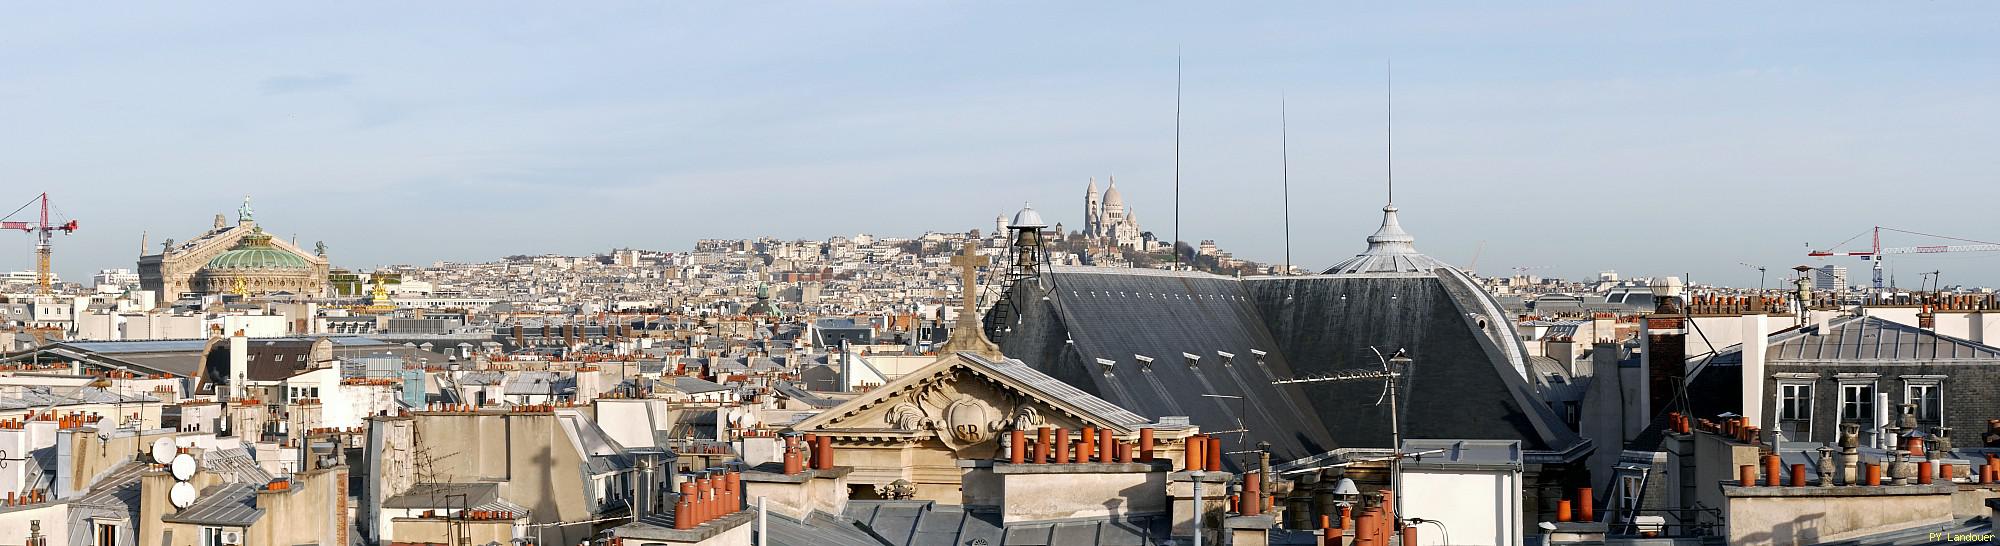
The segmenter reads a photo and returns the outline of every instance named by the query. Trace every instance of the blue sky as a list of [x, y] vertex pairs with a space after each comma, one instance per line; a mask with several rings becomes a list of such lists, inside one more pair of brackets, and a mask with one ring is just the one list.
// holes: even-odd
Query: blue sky
[[[362, 2], [333, 4], [8, 5], [0, 22], [0, 200], [12, 204], [46, 188], [84, 230], [58, 242], [58, 271], [70, 278], [131, 263], [141, 237], [187, 239], [251, 192], [262, 224], [282, 237], [326, 241], [340, 266], [486, 259], [513, 253], [589, 253], [622, 246], [677, 250], [702, 237], [893, 235], [978, 228], [1032, 200], [1048, 219], [1078, 225], [1085, 179], [1113, 176], [1150, 231], [1171, 233], [1175, 51], [1185, 58], [1181, 237], [1214, 240], [1245, 258], [1280, 259], [1278, 97], [1289, 100], [1295, 262], [1321, 267], [1360, 250], [1383, 202], [1385, 63], [1395, 62], [1397, 201], [1420, 249], [1455, 263], [1491, 273], [1519, 266], [1554, 275], [1690, 273], [1697, 282], [1756, 283], [1742, 261], [1778, 269], [1805, 263], [1804, 243], [1832, 244], [1877, 224], [1976, 239], [2000, 239], [1992, 213], [2000, 164], [2000, 7], [1977, 3], [1748, 5], [1738, 3], [1325, 5], [1320, 3], [628, 3]], [[1938, 268], [1949, 281], [2000, 284], [2000, 254], [1892, 259], [1900, 279]], [[0, 270], [31, 267], [29, 237], [0, 242]]]

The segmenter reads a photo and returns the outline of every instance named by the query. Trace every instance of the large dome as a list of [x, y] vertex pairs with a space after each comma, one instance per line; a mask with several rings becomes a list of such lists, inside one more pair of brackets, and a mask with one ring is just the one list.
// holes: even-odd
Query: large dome
[[288, 269], [309, 270], [312, 266], [304, 258], [271, 245], [271, 237], [259, 228], [242, 238], [236, 247], [213, 258], [206, 264], [205, 269], [214, 270], [263, 269]]

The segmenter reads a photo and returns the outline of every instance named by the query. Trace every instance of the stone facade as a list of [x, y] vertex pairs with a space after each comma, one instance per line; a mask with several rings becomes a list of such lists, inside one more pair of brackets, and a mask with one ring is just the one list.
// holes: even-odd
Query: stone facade
[[2000, 361], [1949, 363], [1933, 361], [1855, 363], [1841, 362], [1798, 363], [1774, 362], [1767, 365], [1765, 381], [1765, 414], [1781, 421], [1786, 417], [1779, 412], [1780, 399], [1785, 395], [1780, 385], [1811, 385], [1809, 434], [1803, 439], [1789, 433], [1794, 441], [1835, 442], [1840, 422], [1856, 422], [1863, 425], [1864, 437], [1871, 434], [1872, 416], [1858, 420], [1842, 418], [1843, 388], [1849, 385], [1872, 385], [1875, 393], [1887, 394], [1895, 416], [1903, 404], [1912, 403], [1910, 385], [1936, 385], [1939, 389], [1939, 404], [1943, 425], [1950, 428], [1954, 446], [1979, 447], [1979, 436], [1987, 430], [1987, 419], [2000, 418], [2000, 397], [1993, 394], [2000, 391]]
[[[1077, 430], [1092, 426], [1124, 441], [1136, 441], [1139, 428], [1146, 424], [1142, 418], [1121, 410], [1109, 415], [1085, 408], [1110, 405], [1080, 392], [1067, 391], [1068, 400], [1041, 391], [1037, 384], [993, 372], [994, 366], [1034, 374], [1015, 361], [994, 363], [969, 353], [956, 353], [862, 396], [792, 426], [794, 431], [831, 438], [835, 449], [833, 465], [854, 469], [847, 479], [857, 498], [878, 498], [877, 492], [900, 479], [916, 488], [911, 498], [957, 504], [966, 497], [962, 489], [969, 471], [959, 463], [963, 460], [991, 460], [1006, 457], [1004, 438], [1020, 429], [1030, 439], [1043, 427]], [[1177, 430], [1160, 434], [1163, 452], [1167, 444], [1191, 432]], [[1035, 373], [1042, 385], [1061, 385]]]
[[159, 303], [169, 303], [184, 293], [197, 292], [214, 294], [231, 292], [238, 288], [236, 281], [241, 278], [243, 291], [252, 294], [287, 292], [309, 297], [323, 296], [328, 285], [329, 261], [318, 252], [304, 250], [280, 239], [269, 239], [269, 245], [275, 249], [298, 257], [308, 264], [303, 273], [287, 268], [233, 270], [228, 274], [206, 275], [208, 264], [215, 258], [236, 249], [248, 238], [261, 232], [251, 215], [246, 201], [236, 225], [226, 225], [222, 215], [217, 215], [211, 229], [185, 242], [165, 241], [159, 254], [141, 256], [138, 261], [141, 288], [155, 293]]

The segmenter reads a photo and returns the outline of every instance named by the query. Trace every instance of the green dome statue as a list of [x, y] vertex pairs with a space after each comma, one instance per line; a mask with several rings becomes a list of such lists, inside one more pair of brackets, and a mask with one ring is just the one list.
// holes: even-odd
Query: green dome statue
[[304, 259], [290, 252], [277, 248], [271, 244], [271, 236], [262, 232], [261, 228], [255, 228], [251, 234], [244, 236], [234, 248], [215, 257], [206, 264], [205, 268], [213, 271], [239, 269], [310, 269], [311, 265]]

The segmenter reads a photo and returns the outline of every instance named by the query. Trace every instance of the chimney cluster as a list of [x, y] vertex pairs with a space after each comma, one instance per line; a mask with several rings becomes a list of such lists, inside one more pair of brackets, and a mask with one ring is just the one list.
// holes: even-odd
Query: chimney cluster
[[[88, 414], [71, 412], [63, 415], [44, 414], [37, 420], [44, 421], [56, 421], [58, 429], [69, 430], [97, 423], [102, 420], [102, 416], [92, 413]], [[0, 429], [21, 429], [25, 427], [25, 423], [13, 420], [9, 420], [0, 424]]]
[[680, 484], [680, 499], [676, 504], [674, 528], [682, 530], [691, 529], [712, 520], [740, 511], [743, 499], [740, 472], [711, 469], [706, 472]]
[[1008, 441], [1009, 448], [1008, 461], [1012, 464], [1058, 464], [1098, 462], [1103, 463], [1131, 463], [1135, 461], [1148, 462], [1152, 460], [1154, 431], [1150, 428], [1142, 429], [1138, 442], [1121, 442], [1109, 431], [1087, 426], [1078, 431], [1078, 440], [1071, 441], [1069, 429], [1042, 427], [1037, 430], [1032, 453], [1025, 431], [1017, 429], [1010, 431]]
[[1184, 469], [1189, 472], [1196, 471], [1216, 472], [1221, 471], [1222, 452], [1221, 439], [1204, 435], [1193, 435], [1186, 439]]
[[1687, 306], [1688, 315], [1732, 315], [1765, 314], [1775, 310], [1790, 309], [1792, 299], [1775, 296], [1735, 296], [1713, 295], [1693, 295]]
[[48, 500], [47, 490], [43, 489], [36, 489], [18, 493], [8, 491], [4, 506], [12, 507], [15, 506], [23, 506], [45, 502]]
[[801, 436], [789, 436], [785, 438], [783, 470], [786, 475], [797, 475], [807, 468], [815, 470], [831, 470], [833, 466], [833, 449], [830, 437], [805, 434]]
[[[1393, 492], [1385, 489], [1380, 492], [1380, 499], [1360, 512], [1352, 521], [1354, 532], [1354, 539], [1351, 544], [1355, 546], [1389, 546], [1396, 531], [1396, 519], [1388, 513], [1388, 507], [1393, 501]], [[1401, 531], [1401, 544], [1417, 544], [1416, 526], [1404, 526]], [[1325, 535], [1325, 544], [1338, 546], [1344, 533], [1341, 528], [1330, 528]], [[1343, 506], [1343, 524], [1348, 523], [1348, 510]], [[1326, 523], [1323, 517], [1322, 526]]]
[[1760, 428], [1748, 425], [1748, 421], [1742, 417], [1734, 417], [1719, 423], [1704, 419], [1698, 421], [1700, 428], [1704, 431], [1728, 437], [1740, 442], [1756, 445], [1760, 443]]
[[1345, 530], [1354, 528], [1354, 521], [1351, 506], [1338, 506], [1340, 522], [1335, 526], [1330, 515], [1324, 514], [1319, 516], [1318, 526], [1325, 546], [1340, 546], [1345, 534]]
[[1270, 508], [1271, 499], [1263, 493], [1263, 475], [1260, 470], [1244, 473], [1241, 485], [1241, 491], [1239, 495], [1232, 495], [1231, 502], [1234, 512], [1244, 516], [1257, 516], [1262, 514]]
[[37, 414], [31, 414], [24, 419], [12, 419], [0, 420], [0, 430], [22, 430], [26, 428], [28, 422], [35, 421], [57, 423], [59, 429], [71, 429], [101, 421], [103, 417], [95, 413], [71, 413], [59, 415], [51, 411]]
[[1595, 522], [1594, 501], [1594, 490], [1589, 487], [1580, 487], [1576, 489], [1574, 498], [1563, 498], [1558, 500], [1557, 517], [1557, 522], [1570, 522], [1574, 521]]
[[1958, 295], [1926, 293], [1900, 294], [1884, 296], [1871, 296], [1864, 305], [1873, 306], [1901, 306], [1926, 305], [1941, 311], [1984, 311], [2000, 309], [2000, 294], [1976, 294]]

